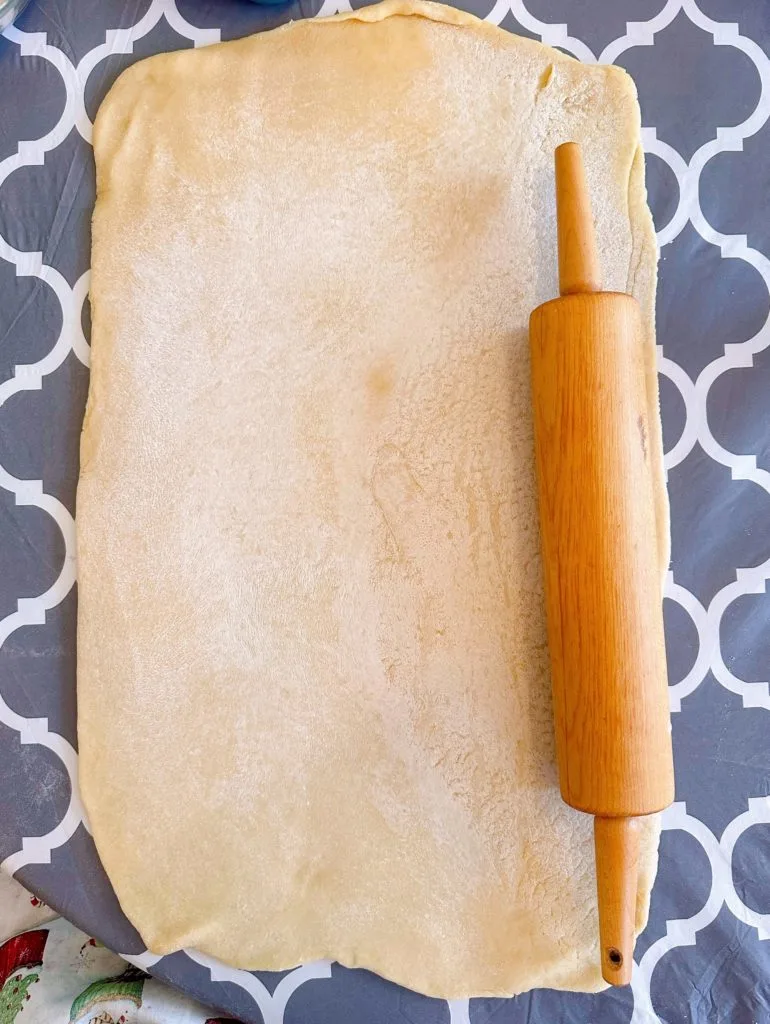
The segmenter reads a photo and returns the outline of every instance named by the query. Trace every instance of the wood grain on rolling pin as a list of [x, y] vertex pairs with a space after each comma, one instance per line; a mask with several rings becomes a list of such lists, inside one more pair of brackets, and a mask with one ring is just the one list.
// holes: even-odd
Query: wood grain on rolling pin
[[557, 746], [563, 799], [580, 810], [607, 817], [647, 814], [667, 806], [673, 798], [665, 658], [653, 488], [648, 449], [648, 426], [638, 306], [628, 295], [598, 292], [568, 295], [537, 308], [530, 324], [537, 461]]

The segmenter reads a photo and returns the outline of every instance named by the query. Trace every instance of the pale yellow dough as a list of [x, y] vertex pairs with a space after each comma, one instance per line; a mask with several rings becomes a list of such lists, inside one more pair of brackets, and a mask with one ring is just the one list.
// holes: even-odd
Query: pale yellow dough
[[[99, 853], [127, 915], [156, 954], [193, 946], [239, 967], [277, 969], [325, 956], [370, 969], [421, 992], [444, 997], [515, 993], [536, 986], [590, 990], [599, 987], [591, 821], [560, 802], [554, 758], [533, 469], [527, 331], [529, 310], [557, 292], [552, 151], [568, 138], [583, 143], [607, 288], [632, 291], [642, 303], [663, 571], [668, 548], [652, 333], [656, 246], [645, 197], [638, 111], [633, 82], [618, 68], [588, 66], [439, 4], [389, 0], [327, 21], [306, 21], [225, 45], [152, 57], [124, 72], [99, 111], [94, 138], [99, 183], [93, 238], [93, 365], [78, 495], [80, 780]], [[645, 827], [636, 923], [644, 923], [656, 860], [657, 820]]]

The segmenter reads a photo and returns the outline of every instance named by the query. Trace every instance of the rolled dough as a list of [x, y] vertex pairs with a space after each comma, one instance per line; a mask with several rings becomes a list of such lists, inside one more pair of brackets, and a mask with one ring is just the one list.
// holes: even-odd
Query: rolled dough
[[[94, 130], [99, 193], [93, 220], [93, 365], [78, 490], [80, 780], [99, 853], [127, 915], [156, 954], [190, 945], [242, 968], [280, 969], [323, 956], [370, 969], [421, 992], [442, 997], [516, 993], [534, 986], [591, 990], [599, 987], [591, 820], [561, 803], [555, 770], [533, 470], [527, 332], [529, 310], [557, 293], [552, 151], [566, 139], [583, 143], [607, 288], [632, 291], [643, 305], [662, 571], [668, 556], [653, 337], [656, 246], [645, 198], [638, 109], [632, 80], [615, 67], [588, 66], [447, 7], [406, 0], [391, 1], [323, 21], [305, 21], [218, 47], [153, 56], [124, 72], [101, 107]], [[656, 861], [657, 821], [645, 826], [636, 924], [644, 923]]]

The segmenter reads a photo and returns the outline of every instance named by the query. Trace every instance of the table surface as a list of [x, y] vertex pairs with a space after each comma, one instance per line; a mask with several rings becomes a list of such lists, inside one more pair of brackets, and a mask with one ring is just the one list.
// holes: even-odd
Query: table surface
[[649, 926], [637, 943], [634, 987], [593, 996], [536, 991], [511, 1000], [440, 1001], [417, 996], [369, 973], [321, 963], [278, 974], [236, 972], [189, 951], [158, 959], [149, 955], [122, 913], [96, 856], [76, 790], [74, 507], [79, 429], [87, 390], [89, 223], [94, 191], [90, 125], [99, 103], [120, 70], [147, 54], [240, 36], [293, 18], [334, 13], [345, 0], [263, 9], [235, 0], [35, 0], [0, 40], [0, 865], [87, 932], [203, 1001], [247, 1022], [322, 1024], [349, 1020], [516, 1024], [725, 1021], [735, 1024], [770, 1020], [770, 770], [768, 666], [770, 662], [770, 414], [770, 207], [770, 4], [763, 0], [469, 0], [467, 8], [506, 29], [542, 39], [588, 61], [617, 62], [634, 75], [640, 95], [650, 201], [661, 247], [658, 324], [662, 416], [672, 518], [673, 558], [664, 600], [678, 800], [666, 815]]

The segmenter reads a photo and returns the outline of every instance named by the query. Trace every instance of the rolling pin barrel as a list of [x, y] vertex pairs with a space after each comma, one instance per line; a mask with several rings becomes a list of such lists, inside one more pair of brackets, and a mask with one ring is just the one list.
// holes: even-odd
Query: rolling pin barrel
[[595, 829], [602, 974], [612, 984], [627, 984], [631, 975], [638, 868], [637, 817], [661, 810], [674, 798], [656, 515], [640, 315], [636, 301], [629, 295], [602, 291], [579, 147], [571, 143], [556, 150], [560, 296], [532, 312], [530, 330], [535, 445], [557, 752], [562, 797], [569, 805], [596, 816]]

